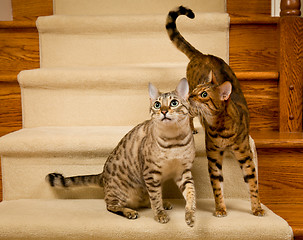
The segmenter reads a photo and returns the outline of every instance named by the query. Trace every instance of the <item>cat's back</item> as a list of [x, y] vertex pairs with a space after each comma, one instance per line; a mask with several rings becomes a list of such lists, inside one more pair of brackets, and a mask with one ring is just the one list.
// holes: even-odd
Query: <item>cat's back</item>
[[114, 148], [113, 154], [117, 153], [117, 152], [122, 150], [126, 152], [136, 152], [141, 143], [144, 139], [144, 138], [150, 134], [151, 122], [151, 120], [146, 120], [136, 126], [125, 135], [120, 141], [115, 149]]
[[194, 90], [198, 84], [203, 84], [208, 82], [208, 77], [211, 70], [214, 74], [219, 85], [226, 81], [230, 81], [232, 85], [233, 89], [231, 96], [231, 98], [234, 102], [239, 103], [245, 106], [247, 105], [246, 101], [239, 82], [235, 74], [229, 65], [222, 59], [216, 56], [212, 55], [207, 55], [200, 53], [202, 54], [196, 54], [190, 61], [187, 67], [187, 76], [190, 88], [190, 92]]

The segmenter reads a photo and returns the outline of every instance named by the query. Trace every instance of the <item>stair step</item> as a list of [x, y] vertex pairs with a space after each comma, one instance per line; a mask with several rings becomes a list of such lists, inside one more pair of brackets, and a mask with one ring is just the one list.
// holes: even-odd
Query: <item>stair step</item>
[[23, 121], [23, 127], [54, 126], [85, 126], [108, 125], [135, 125], [149, 118], [149, 106], [148, 83], [151, 82], [162, 91], [171, 91], [175, 89], [180, 79], [185, 76], [186, 65], [161, 64], [155, 65], [120, 67], [86, 68], [55, 68], [44, 68], [20, 72], [18, 80], [22, 89]]
[[225, 2], [222, 0], [204, 1], [189, 0], [185, 2], [181, 0], [165, 0], [167, 1], [156, 0], [152, 1], [142, 0], [137, 1], [133, 0], [111, 0], [110, 2], [105, 0], [54, 0], [54, 14], [61, 15], [115, 15], [138, 14], [166, 14], [173, 8], [182, 5], [186, 4], [186, 6], [192, 8], [196, 12], [225, 12]]
[[[165, 62], [178, 63], [188, 63], [187, 57], [173, 46], [166, 33], [165, 24], [166, 15], [140, 15], [106, 16], [92, 16], [88, 17], [80, 16], [65, 16], [53, 15], [55, 16], [41, 17], [37, 20], [37, 25], [40, 35], [41, 67], [70, 67], [97, 66], [127, 64], [140, 64]], [[189, 41], [202, 52], [216, 55], [228, 61], [228, 51], [226, 43], [228, 38], [229, 18], [228, 14], [224, 13], [198, 13], [194, 20], [184, 17], [179, 21], [178, 26], [180, 30]]]
[[[121, 139], [131, 128], [130, 126], [100, 126], [98, 127], [52, 127], [26, 128], [0, 138], [0, 151], [3, 175], [3, 194], [4, 200], [12, 200], [34, 198], [68, 198], [75, 197], [73, 191], [53, 192], [47, 186], [44, 180], [45, 176], [51, 172], [59, 172], [69, 176], [73, 175], [94, 174], [101, 172], [107, 157]], [[198, 198], [212, 198], [212, 193], [209, 180], [207, 160], [206, 159], [204, 143], [204, 131], [198, 126], [198, 134], [195, 135], [196, 151], [196, 157], [195, 164], [192, 170], [196, 182], [196, 190]], [[237, 161], [231, 160], [231, 156], [227, 155], [223, 170], [224, 174], [225, 184], [224, 190], [226, 198], [235, 198], [248, 199], [247, 187], [243, 180], [242, 172], [238, 165]], [[168, 183], [167, 192], [166, 196], [170, 198], [180, 197], [180, 193], [172, 183]], [[100, 191], [93, 190], [89, 193], [83, 192], [77, 193], [83, 198], [100, 196]], [[254, 143], [251, 141], [252, 151], [254, 152]]]
[[160, 224], [154, 220], [152, 210], [150, 209], [139, 210], [140, 218], [131, 221], [107, 211], [103, 200], [90, 200], [28, 200], [6, 201], [0, 203], [0, 238], [13, 239], [17, 238], [36, 239], [42, 238], [47, 239], [89, 239], [93, 238], [100, 239], [174, 239], [178, 233], [178, 239], [215, 239], [225, 239], [228, 235], [230, 239], [241, 240], [254, 236], [254, 239], [264, 239], [273, 240], [280, 239], [286, 240], [292, 238], [292, 231], [285, 221], [266, 208], [267, 216], [258, 218], [249, 213], [250, 202], [242, 200], [227, 200], [227, 207], [229, 210], [229, 215], [225, 218], [217, 218], [213, 216], [213, 208], [214, 204], [212, 199], [202, 199], [197, 201], [196, 220], [194, 228], [189, 228], [186, 224], [184, 218], [184, 208], [185, 204], [183, 200], [170, 200], [174, 206], [172, 210], [168, 212], [171, 221], [164, 225]]

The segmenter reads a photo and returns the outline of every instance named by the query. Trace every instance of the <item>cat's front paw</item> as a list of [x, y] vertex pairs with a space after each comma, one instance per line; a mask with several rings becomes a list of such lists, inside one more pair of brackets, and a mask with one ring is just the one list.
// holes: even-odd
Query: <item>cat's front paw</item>
[[214, 216], [219, 217], [226, 217], [227, 215], [227, 213], [225, 209], [218, 209], [220, 210], [216, 210], [214, 214]]
[[163, 210], [159, 212], [155, 215], [155, 220], [163, 224], [168, 222], [170, 219], [167, 213], [165, 213], [167, 212]]
[[253, 215], [257, 216], [261, 216], [260, 217], [265, 215], [265, 211], [261, 208], [259, 209], [255, 209], [257, 210], [253, 211]]
[[130, 209], [125, 209], [123, 212], [123, 214], [126, 218], [131, 219], [137, 219], [139, 216], [138, 212], [134, 210]]
[[195, 212], [192, 210], [188, 210], [187, 212], [186, 210], [185, 216], [185, 220], [188, 226], [192, 227], [194, 226], [195, 218]]

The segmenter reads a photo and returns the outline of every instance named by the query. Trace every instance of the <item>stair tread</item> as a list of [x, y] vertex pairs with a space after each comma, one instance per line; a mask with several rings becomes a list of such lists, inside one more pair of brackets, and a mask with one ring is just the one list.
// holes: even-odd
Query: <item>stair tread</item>
[[277, 25], [279, 21], [280, 18], [279, 17], [275, 17], [267, 16], [260, 14], [249, 14], [244, 15], [236, 14], [230, 14], [230, 24], [233, 25], [252, 24], [259, 24]]
[[[26, 128], [20, 130], [6, 135], [0, 138], [0, 154], [8, 156], [21, 154], [30, 155], [53, 154], [55, 153], [60, 155], [71, 154], [89, 154], [94, 153], [101, 156], [108, 156], [116, 146], [123, 136], [133, 128], [133, 126], [83, 126], [79, 127], [48, 127]], [[198, 127], [198, 132], [195, 136], [197, 147], [197, 155], [201, 155], [203, 151], [200, 146], [204, 137], [204, 132], [201, 127]]]
[[36, 22], [33, 20], [19, 20], [15, 21], [17, 20], [13, 21], [0, 21], [0, 29], [8, 29], [25, 28], [36, 28]]
[[[227, 206], [229, 213], [226, 218], [215, 218], [213, 215], [213, 199], [197, 199], [196, 223], [194, 228], [189, 228], [184, 221], [184, 201], [175, 199], [171, 200], [174, 207], [169, 213], [171, 221], [164, 226], [156, 222], [153, 218], [153, 214], [151, 209], [147, 209], [139, 210], [140, 217], [137, 220], [131, 221], [111, 213], [107, 211], [103, 200], [93, 200], [89, 199], [83, 200], [60, 200], [27, 200], [5, 201], [0, 204], [0, 223], [1, 229], [0, 236], [21, 237], [37, 237], [39, 233], [45, 237], [51, 237], [55, 239], [68, 238], [87, 239], [93, 233], [96, 238], [100, 237], [110, 239], [121, 239], [121, 236], [127, 236], [131, 239], [141, 239], [145, 237], [149, 239], [170, 238], [175, 238], [176, 232], [181, 239], [211, 239], [214, 233], [217, 239], [226, 239], [226, 234], [231, 239], [243, 239], [243, 236], [254, 236], [258, 239], [262, 237], [268, 239], [276, 239], [277, 235], [284, 239], [290, 239], [292, 234], [291, 230], [286, 222], [265, 207], [267, 213], [266, 217], [258, 218], [249, 213], [250, 205], [249, 201], [234, 199], [226, 199]], [[219, 232], [217, 228], [218, 224], [221, 226]]]
[[[131, 85], [140, 86], [144, 85], [144, 89], [147, 82], [152, 82], [156, 84], [165, 85], [162, 79], [172, 80], [174, 83], [178, 80], [185, 76], [186, 68], [186, 63], [157, 63], [155, 64], [130, 65], [122, 66], [99, 67], [67, 68], [45, 68], [30, 70], [24, 70], [19, 75], [19, 82], [22, 87], [47, 87], [70, 88], [77, 87], [94, 88], [98, 86], [104, 87], [104, 83], [115, 85], [118, 81], [122, 88]], [[278, 80], [279, 72], [263, 72], [239, 71], [235, 73], [239, 80]], [[15, 81], [16, 79], [15, 75], [7, 75], [0, 77], [0, 81]], [[167, 87], [174, 87], [167, 81]], [[69, 75], [73, 72], [77, 72], [77, 75]], [[136, 78], [132, 78], [134, 73], [136, 74]]]
[[272, 131], [264, 132], [255, 131], [250, 133], [254, 140], [257, 148], [302, 148], [303, 146], [303, 134], [302, 132], [294, 133], [284, 133], [276, 131]]
[[[46, 88], [50, 87], [53, 88], [62, 88], [66, 89], [73, 88], [100, 88], [105, 89], [109, 87], [112, 88], [119, 85], [119, 89], [126, 89], [131, 87], [135, 89], [140, 88], [146, 90], [148, 82], [151, 82], [163, 90], [163, 88], [171, 90], [181, 78], [185, 77], [186, 64], [174, 64], [164, 63], [162, 64], [131, 65], [125, 66], [99, 67], [75, 68], [44, 68], [22, 71], [18, 76], [18, 80], [21, 87]], [[166, 82], [162, 80], [166, 78]]]
[[[121, 33], [130, 32], [165, 32], [165, 15], [159, 14], [157, 15], [133, 15], [111, 16], [75, 16], [61, 15], [43, 16], [38, 18], [36, 24], [40, 33], [49, 33], [53, 32], [58, 33], [79, 33], [83, 34], [85, 33], [89, 34], [90, 33], [95, 34], [100, 32], [105, 33], [111, 33], [117, 32]], [[230, 18], [227, 13], [197, 13], [195, 19], [184, 18], [178, 24], [181, 29], [185, 23], [186, 26], [183, 32], [200, 32], [204, 30], [208, 31], [209, 30], [214, 31], [229, 28], [229, 21], [225, 21]]]

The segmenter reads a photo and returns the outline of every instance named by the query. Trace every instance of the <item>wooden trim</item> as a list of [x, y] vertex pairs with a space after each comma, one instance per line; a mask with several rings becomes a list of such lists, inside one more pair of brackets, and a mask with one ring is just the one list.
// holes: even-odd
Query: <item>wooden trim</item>
[[17, 75], [12, 74], [10, 75], [4, 75], [0, 74], [0, 83], [3, 82], [16, 82], [17, 80]]
[[36, 28], [36, 22], [34, 21], [0, 21], [0, 29], [10, 29], [14, 28], [12, 29], [21, 28]]
[[303, 133], [281, 133], [277, 131], [273, 131], [263, 132], [265, 131], [260, 132], [255, 131], [250, 133], [255, 142], [257, 148], [293, 148], [291, 149], [298, 148], [303, 148]]
[[279, 77], [279, 73], [277, 72], [252, 72], [249, 71], [245, 72], [235, 72], [236, 75], [239, 80], [244, 80], [242, 79], [249, 80], [278, 80]]
[[256, 15], [239, 15], [231, 14], [230, 17], [230, 24], [237, 25], [243, 25], [247, 24], [248, 25], [252, 24], [267, 25], [278, 24], [279, 20], [279, 17], [264, 16]]
[[279, 83], [280, 115], [280, 132], [302, 132], [303, 90], [303, 22], [303, 18], [299, 17], [295, 17], [281, 17], [279, 25], [280, 29], [280, 54], [279, 59], [280, 61], [279, 65], [280, 79]]

